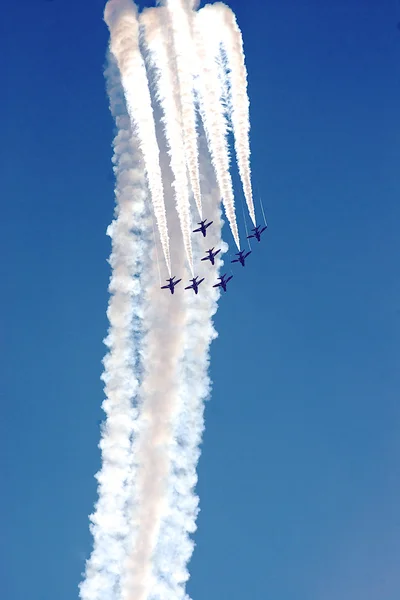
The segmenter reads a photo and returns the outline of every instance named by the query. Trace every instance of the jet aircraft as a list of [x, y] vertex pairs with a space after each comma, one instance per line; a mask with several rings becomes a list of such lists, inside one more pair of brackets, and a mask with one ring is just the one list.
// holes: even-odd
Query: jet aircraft
[[220, 251], [220, 249], [217, 250], [214, 252], [213, 253], [214, 247], [211, 249], [207, 250], [207, 254], [208, 253], [203, 259], [202, 257], [201, 261], [211, 260], [210, 261], [213, 266], [215, 263], [215, 257]]
[[227, 284], [233, 277], [232, 275], [228, 277], [225, 274], [220, 277], [219, 276], [220, 282], [212, 286], [215, 288], [218, 287], [222, 287], [225, 293], [227, 290]]
[[206, 229], [214, 222], [212, 221], [206, 224], [207, 220], [208, 219], [206, 219], [202, 221], [197, 224], [201, 226], [197, 229], [192, 231], [195, 232], [202, 232], [203, 237], [206, 237]]
[[166, 280], [166, 281], [170, 282], [166, 285], [161, 287], [161, 289], [169, 289], [172, 295], [173, 293], [174, 295], [174, 290], [176, 285], [182, 280], [180, 279], [175, 281], [175, 276], [173, 277]]
[[198, 281], [198, 276], [197, 276], [189, 281], [193, 282], [191, 283], [193, 284], [185, 288], [186, 290], [189, 289], [193, 289], [196, 295], [198, 294], [198, 288], [200, 284], [204, 281], [204, 278]]
[[240, 263], [244, 268], [245, 264], [245, 259], [250, 255], [252, 251], [248, 251], [245, 255], [245, 250], [243, 250], [238, 253], [236, 253], [237, 259], [230, 261], [233, 263], [241, 262]]
[[261, 241], [260, 237], [263, 232], [267, 229], [267, 226], [262, 227], [264, 226], [259, 225], [252, 229], [252, 230], [254, 233], [250, 235], [247, 236], [247, 238], [253, 238], [255, 237], [259, 243]]

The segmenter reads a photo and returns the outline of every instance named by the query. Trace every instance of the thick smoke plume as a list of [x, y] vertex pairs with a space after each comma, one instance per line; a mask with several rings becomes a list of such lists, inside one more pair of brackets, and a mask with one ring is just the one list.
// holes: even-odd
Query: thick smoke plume
[[109, 0], [105, 9], [104, 18], [110, 30], [110, 49], [119, 67], [128, 111], [132, 124], [135, 128], [144, 160], [146, 172], [163, 250], [168, 270], [171, 271], [170, 259], [169, 240], [163, 194], [163, 187], [159, 159], [159, 153], [150, 94], [145, 65], [139, 46], [139, 24], [137, 16], [137, 9], [131, 0]]
[[100, 444], [102, 455], [102, 469], [97, 475], [99, 498], [91, 519], [91, 529], [94, 539], [94, 548], [86, 567], [86, 577], [81, 586], [81, 599], [90, 600], [117, 598], [127, 550], [127, 541], [130, 527], [126, 508], [134, 490], [127, 484], [133, 480], [131, 453], [131, 439], [137, 417], [137, 412], [134, 403], [139, 387], [138, 374], [135, 369], [142, 333], [142, 277], [149, 246], [145, 233], [145, 217], [147, 196], [143, 162], [137, 142], [132, 135], [130, 122], [125, 110], [118, 69], [111, 58], [106, 77], [111, 111], [115, 119], [118, 131], [113, 143], [114, 152], [113, 159], [116, 182], [115, 191], [116, 200], [115, 217], [107, 231], [112, 241], [110, 261], [112, 272], [109, 286], [110, 298], [107, 313], [110, 325], [105, 344], [109, 350], [104, 359], [104, 372], [102, 376], [106, 397], [102, 406], [107, 418], [102, 427], [102, 438]]
[[[112, 241], [108, 337], [104, 340], [108, 350], [104, 363], [105, 399], [102, 406], [106, 414], [101, 436], [102, 468], [97, 475], [99, 497], [90, 521], [94, 542], [80, 591], [81, 600], [188, 600], [185, 589], [198, 509], [196, 469], [203, 427], [204, 401], [211, 391], [208, 373], [210, 344], [216, 335], [212, 322], [220, 292], [214, 288], [222, 263], [221, 256], [228, 248], [221, 238], [221, 199], [236, 246], [240, 246], [229, 160], [227, 118], [232, 124], [239, 170], [251, 218], [255, 221], [250, 179], [248, 102], [241, 35], [232, 12], [220, 5], [207, 6], [196, 13], [197, 1], [167, 0], [164, 6], [146, 10], [140, 15], [131, 0], [109, 0], [103, 14], [110, 31], [110, 52], [106, 78], [111, 110], [118, 130], [114, 142], [116, 215], [107, 232]], [[171, 272], [183, 281], [176, 287], [174, 295], [160, 289], [159, 272], [171, 276]], [[207, 239], [191, 232], [200, 215], [213, 223], [207, 231]], [[196, 295], [183, 289], [194, 272], [205, 279]], [[214, 266], [201, 260], [207, 248], [221, 248]], [[221, 72], [221, 45], [231, 70]]]

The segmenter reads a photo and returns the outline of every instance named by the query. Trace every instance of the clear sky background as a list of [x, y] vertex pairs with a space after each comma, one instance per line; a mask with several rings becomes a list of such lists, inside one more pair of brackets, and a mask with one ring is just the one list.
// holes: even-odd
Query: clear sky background
[[[216, 321], [219, 336], [212, 346], [213, 393], [206, 409], [206, 429], [199, 469], [201, 510], [188, 590], [194, 600], [253, 599], [298, 600], [397, 600], [400, 596], [400, 409], [399, 400], [400, 294], [399, 265], [400, 119], [400, 7], [395, 0], [235, 0], [230, 3], [243, 31], [249, 76], [253, 181], [265, 204], [270, 228], [222, 299]], [[87, 518], [96, 499], [100, 406], [103, 396], [100, 378], [106, 322], [109, 240], [104, 233], [113, 213], [113, 176], [110, 163], [113, 128], [104, 87], [102, 68], [109, 34], [102, 20], [103, 0], [20, 0], [3, 6], [0, 41], [2, 61], [0, 180], [2, 213], [1, 258], [2, 417], [0, 421], [1, 491], [0, 591], [4, 600], [70, 600], [79, 596], [77, 588], [91, 544]]]

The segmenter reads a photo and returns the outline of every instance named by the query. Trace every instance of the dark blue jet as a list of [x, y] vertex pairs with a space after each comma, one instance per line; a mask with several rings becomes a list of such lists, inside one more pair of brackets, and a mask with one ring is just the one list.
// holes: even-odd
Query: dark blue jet
[[248, 235], [247, 238], [253, 238], [255, 237], [259, 243], [261, 241], [260, 237], [263, 232], [267, 229], [267, 226], [261, 227], [263, 226], [257, 226], [251, 230], [254, 232], [252, 235]]
[[210, 261], [213, 266], [215, 263], [215, 257], [220, 251], [220, 249], [216, 250], [218, 251], [213, 252], [214, 248], [214, 247], [211, 249], [207, 250], [207, 254], [208, 253], [203, 259], [202, 257], [201, 261], [211, 260]]
[[198, 280], [198, 276], [197, 276], [189, 281], [193, 282], [191, 283], [193, 284], [185, 288], [186, 290], [189, 289], [193, 289], [196, 295], [198, 294], [198, 288], [200, 284], [204, 281], [204, 278], [200, 279], [202, 280], [196, 281]]
[[236, 255], [239, 258], [231, 261], [233, 263], [240, 262], [240, 263], [244, 268], [245, 264], [245, 259], [250, 255], [252, 251], [248, 251], [245, 255], [245, 250], [238, 252]]
[[160, 289], [169, 289], [172, 295], [173, 293], [174, 295], [174, 290], [176, 285], [181, 281], [181, 279], [174, 281], [175, 280], [175, 276], [166, 280], [169, 282], [168, 285], [160, 287], [162, 288]]
[[220, 282], [212, 286], [215, 288], [218, 287], [222, 287], [225, 293], [227, 290], [227, 284], [233, 277], [232, 275], [228, 277], [226, 277], [226, 274], [225, 274], [220, 277], [219, 276]]
[[206, 229], [214, 222], [212, 221], [207, 224], [206, 225], [207, 219], [206, 219], [202, 221], [197, 224], [200, 225], [200, 228], [192, 231], [195, 232], [202, 232], [204, 238], [205, 236], [206, 238]]

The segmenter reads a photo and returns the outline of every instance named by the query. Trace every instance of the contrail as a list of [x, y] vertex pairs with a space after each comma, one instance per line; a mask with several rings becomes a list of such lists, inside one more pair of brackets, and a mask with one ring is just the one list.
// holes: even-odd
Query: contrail
[[180, 101], [176, 71], [172, 57], [172, 46], [166, 26], [166, 9], [162, 8], [144, 10], [140, 17], [140, 23], [144, 25], [145, 31], [145, 42], [149, 52], [149, 59], [155, 73], [155, 80], [157, 92], [157, 97], [163, 112], [164, 129], [168, 147], [171, 168], [175, 180], [173, 184], [175, 193], [176, 206], [178, 212], [183, 236], [185, 249], [190, 269], [193, 275], [193, 261], [191, 239], [190, 206], [188, 195], [188, 184], [182, 126], [180, 114]]
[[186, 0], [164, 0], [170, 19], [164, 25], [171, 28], [175, 53], [177, 78], [179, 86], [182, 122], [187, 165], [191, 185], [195, 201], [201, 218], [202, 218], [202, 206], [200, 190], [197, 135], [196, 128], [196, 118], [194, 102], [193, 76], [194, 49], [190, 29], [190, 22], [194, 13]]
[[265, 226], [267, 226], [267, 222], [264, 210], [263, 203], [260, 195], [260, 204], [262, 212], [264, 222]]
[[113, 143], [114, 149], [113, 161], [116, 180], [116, 202], [115, 219], [106, 231], [113, 241], [110, 262], [112, 272], [109, 288], [111, 294], [108, 307], [109, 330], [105, 343], [109, 351], [105, 357], [103, 378], [106, 398], [102, 406], [107, 418], [102, 430], [100, 445], [102, 456], [102, 468], [96, 476], [98, 483], [98, 501], [91, 517], [91, 531], [94, 538], [93, 552], [86, 565], [85, 579], [79, 587], [82, 600], [108, 600], [117, 596], [127, 550], [129, 528], [126, 511], [126, 506], [132, 492], [127, 483], [132, 479], [130, 451], [131, 447], [131, 437], [137, 415], [132, 403], [137, 394], [138, 382], [135, 372], [135, 344], [141, 328], [141, 297], [142, 291], [139, 277], [147, 251], [147, 243], [140, 230], [145, 211], [145, 192], [146, 184], [141, 156], [131, 134], [130, 123], [120, 99], [120, 88], [118, 71], [112, 61], [106, 73], [111, 112], [115, 119], [118, 131]]
[[137, 131], [143, 156], [156, 219], [164, 255], [169, 273], [171, 273], [169, 241], [163, 193], [163, 187], [159, 162], [159, 154], [150, 94], [145, 66], [139, 47], [139, 26], [136, 7], [131, 0], [109, 0], [105, 7], [104, 18], [110, 30], [110, 50], [115, 57], [121, 74], [129, 116]]
[[240, 240], [236, 220], [234, 199], [231, 176], [229, 170], [229, 155], [228, 144], [226, 136], [227, 128], [222, 100], [222, 87], [218, 72], [218, 64], [216, 60], [216, 56], [219, 49], [219, 43], [218, 32], [215, 27], [214, 14], [211, 10], [213, 5], [207, 5], [196, 14], [195, 25], [195, 38], [200, 74], [199, 78], [200, 110], [209, 146], [211, 157], [226, 213], [228, 218], [236, 245], [240, 251]]
[[237, 161], [246, 201], [253, 224], [256, 225], [255, 213], [253, 199], [251, 181], [249, 133], [250, 129], [249, 110], [249, 101], [247, 93], [247, 73], [244, 56], [242, 35], [237, 23], [235, 15], [229, 7], [222, 3], [218, 3], [204, 7], [211, 12], [210, 20], [214, 19], [215, 24], [220, 32], [220, 39], [226, 54], [229, 69], [228, 74], [230, 89], [231, 122], [233, 128]]

